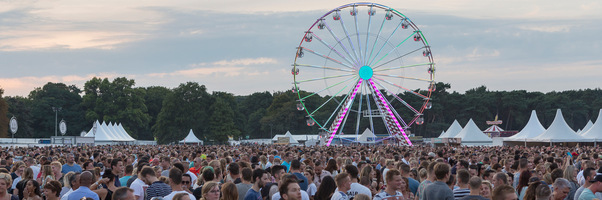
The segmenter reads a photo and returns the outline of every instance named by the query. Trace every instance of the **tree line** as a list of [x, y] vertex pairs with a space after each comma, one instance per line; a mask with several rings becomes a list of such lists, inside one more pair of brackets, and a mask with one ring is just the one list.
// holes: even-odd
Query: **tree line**
[[[186, 82], [173, 89], [160, 86], [136, 87], [133, 79], [121, 77], [112, 80], [97, 78], [93, 78], [85, 83], [83, 89], [62, 83], [48, 83], [31, 91], [27, 97], [17, 96], [2, 96], [4, 91], [0, 88], [0, 137], [11, 137], [8, 127], [10, 117], [16, 117], [19, 123], [19, 129], [15, 137], [28, 138], [47, 138], [54, 135], [55, 127], [55, 114], [68, 123], [67, 136], [78, 136], [83, 131], [89, 131], [94, 121], [119, 122], [133, 138], [141, 140], [155, 140], [161, 144], [173, 142], [183, 139], [191, 128], [198, 138], [210, 143], [224, 143], [229, 137], [238, 138], [267, 138], [290, 131], [294, 134], [316, 134], [320, 131], [318, 126], [307, 126], [307, 113], [297, 109], [298, 94], [293, 90], [274, 92], [258, 92], [248, 95], [235, 95], [224, 92], [208, 92], [206, 87], [196, 82]], [[599, 88], [546, 93], [521, 90], [507, 91], [490, 91], [484, 86], [468, 90], [463, 93], [449, 91], [451, 85], [447, 83], [436, 83], [436, 89], [431, 95], [433, 106], [424, 112], [425, 123], [421, 125], [413, 125], [409, 128], [414, 135], [428, 137], [436, 137], [456, 119], [464, 126], [471, 117], [483, 131], [487, 127], [485, 121], [494, 119], [497, 114], [504, 123], [500, 126], [506, 130], [520, 130], [528, 121], [531, 110], [536, 110], [541, 123], [546, 127], [550, 125], [554, 118], [556, 109], [562, 109], [565, 119], [570, 127], [576, 130], [583, 128], [588, 120], [595, 121], [602, 104], [602, 92]], [[337, 103], [327, 103], [312, 115], [319, 119], [327, 119], [336, 108]], [[403, 119], [411, 118], [413, 113], [407, 111], [401, 103], [382, 91]], [[326, 95], [313, 95], [304, 101], [313, 109], [332, 98]], [[396, 94], [410, 105], [421, 105], [423, 100], [408, 92]], [[342, 131], [347, 134], [353, 134], [356, 130], [355, 125], [346, 125]], [[386, 133], [386, 127], [376, 125], [373, 130], [377, 135]], [[363, 116], [360, 121], [363, 126], [370, 123]], [[355, 119], [358, 113], [350, 112], [348, 118]], [[304, 91], [298, 91], [303, 97], [311, 93]], [[428, 91], [416, 90], [416, 94]], [[53, 107], [61, 109], [55, 113]], [[333, 98], [341, 100], [342, 96]]]

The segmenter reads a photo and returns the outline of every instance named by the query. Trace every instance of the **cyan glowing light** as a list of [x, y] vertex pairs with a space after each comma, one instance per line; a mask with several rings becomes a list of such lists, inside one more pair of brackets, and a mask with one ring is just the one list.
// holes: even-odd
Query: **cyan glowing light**
[[331, 143], [345, 116], [348, 110], [351, 103], [355, 97], [360, 86], [361, 86], [362, 80], [360, 78], [356, 86], [355, 87], [353, 92], [349, 98], [348, 103], [343, 110], [342, 114], [336, 119], [337, 121], [337, 122], [333, 130], [330, 138], [328, 142], [327, 141], [327, 145], [328, 147]]
[[373, 69], [371, 67], [367, 66], [364, 66], [359, 69], [359, 74], [360, 78], [365, 79], [363, 80], [368, 80], [372, 78], [373, 74]]
[[403, 134], [404, 138], [408, 144], [409, 145], [411, 146], [412, 144], [411, 142], [405, 133], [405, 132], [401, 127], [401, 126], [398, 121], [395, 117], [391, 110], [387, 104], [379, 90], [376, 87], [372, 79], [369, 79], [369, 81], [375, 92], [379, 98], [393, 120], [402, 134]]

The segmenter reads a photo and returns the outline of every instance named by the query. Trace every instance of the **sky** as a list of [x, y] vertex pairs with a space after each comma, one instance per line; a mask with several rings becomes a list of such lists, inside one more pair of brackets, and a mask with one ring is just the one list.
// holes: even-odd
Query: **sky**
[[[84, 83], [94, 77], [108, 78], [125, 77], [136, 80], [136, 86], [144, 87], [157, 85], [172, 88], [189, 81], [199, 82], [212, 91], [224, 91], [239, 95], [268, 91], [283, 91], [291, 88], [293, 80], [290, 71], [297, 47], [304, 33], [320, 16], [337, 7], [352, 2], [336, 0], [330, 1], [307, 0], [303, 1], [273, 0], [242, 1], [238, 0], [209, 1], [205, 0], [86, 1], [76, 0], [0, 0], [0, 88], [5, 90], [4, 96], [27, 96], [30, 91], [49, 82], [59, 82], [83, 88]], [[428, 39], [437, 70], [435, 80], [451, 84], [451, 90], [461, 92], [483, 85], [492, 90], [562, 91], [601, 87], [602, 63], [602, 25], [602, 2], [595, 0], [570, 1], [546, 0], [521, 1], [457, 0], [406, 0], [402, 1], [374, 1], [395, 9], [410, 17]]]

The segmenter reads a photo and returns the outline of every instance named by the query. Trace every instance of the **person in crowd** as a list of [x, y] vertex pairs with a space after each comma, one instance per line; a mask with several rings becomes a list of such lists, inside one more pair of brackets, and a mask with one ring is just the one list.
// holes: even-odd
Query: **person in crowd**
[[54, 180], [53, 172], [52, 171], [52, 167], [49, 165], [43, 165], [41, 169], [41, 173], [40, 177], [36, 179], [40, 184], [41, 182], [42, 187], [44, 187], [45, 183], [51, 180]]
[[59, 181], [51, 180], [43, 187], [43, 193], [46, 199], [47, 200], [59, 200], [59, 198], [62, 187]]
[[[400, 162], [399, 167], [402, 177], [404, 177], [408, 179], [408, 187], [410, 188], [410, 192], [414, 195], [417, 191], [418, 187], [420, 183], [416, 180], [410, 176], [411, 172], [411, 168], [410, 165], [406, 164], [407, 163]], [[405, 157], [404, 158], [405, 160]]]
[[142, 172], [142, 168], [148, 166], [148, 163], [144, 162], [139, 162], [137, 168], [137, 175], [135, 179], [131, 184], [131, 185], [128, 187], [132, 189], [136, 200], [144, 200], [145, 191], [148, 186], [144, 181], [143, 179], [145, 179], [139, 174]]
[[[513, 186], [513, 187], [519, 190], [518, 185], [519, 185], [520, 175], [523, 171], [530, 171], [530, 169], [528, 169], [528, 161], [526, 158], [522, 158], [519, 160], [518, 169], [518, 173], [517, 171], [514, 175], [513, 181], [514, 179]], [[528, 177], [527, 179], [523, 179], [528, 181]], [[527, 184], [527, 182], [523, 183], [526, 184]]]
[[338, 171], [338, 167], [335, 159], [329, 159], [326, 166], [321, 172], [320, 179], [321, 181], [324, 177], [329, 176], [333, 177], [337, 175]]
[[580, 194], [582, 193], [584, 189], [589, 187], [592, 183], [591, 181], [595, 178], [596, 174], [596, 172], [594, 168], [587, 168], [583, 170], [583, 176], [585, 179], [586, 180], [584, 185], [580, 186], [576, 191], [574, 195], [574, 199], [579, 199]]
[[547, 184], [546, 184], [541, 181], [534, 181], [530, 182], [528, 187], [523, 197], [521, 198], [520, 194], [519, 197], [519, 199], [530, 200], [534, 200], [536, 199], [537, 191], [536, 192], [537, 187], [541, 185], [546, 185], [547, 187]]
[[238, 200], [239, 192], [238, 194], [237, 188], [235, 184], [231, 182], [230, 182], [223, 184], [221, 187], [221, 196], [220, 200]]
[[[11, 184], [12, 184], [11, 188], [12, 190], [16, 189], [17, 183], [18, 183], [23, 179], [22, 176], [25, 171], [26, 166], [25, 166], [24, 162], [23, 162], [20, 161], [15, 163], [11, 170], [11, 177], [13, 181]], [[15, 193], [14, 191], [13, 193]]]
[[24, 198], [24, 191], [28, 182], [28, 181], [33, 180], [33, 170], [30, 168], [24, 168], [24, 172], [22, 174], [21, 179], [17, 184], [14, 190], [13, 189], [13, 193], [18, 194], [20, 200]]
[[548, 186], [544, 184], [540, 184], [536, 189], [536, 200], [550, 200], [551, 198], [551, 194], [552, 194], [551, 190]]
[[[473, 188], [469, 188], [469, 182], [471, 179], [470, 175], [468, 171], [464, 169], [461, 169], [457, 171], [456, 175], [457, 185], [459, 187], [453, 190], [454, 197], [456, 200], [466, 196], [468, 196], [473, 192]], [[479, 184], [481, 183], [481, 179], [479, 179]], [[479, 193], [480, 191], [480, 184], [479, 186]]]
[[512, 186], [507, 185], [503, 185], [501, 186], [496, 188], [493, 192], [492, 200], [518, 200], [518, 197], [515, 190]]
[[435, 182], [427, 186], [424, 190], [424, 200], [450, 200], [454, 199], [453, 193], [451, 189], [447, 186], [446, 182], [451, 174], [450, 171], [450, 166], [446, 163], [442, 162], [438, 162], [433, 169], [435, 177]]
[[492, 197], [492, 193], [493, 189], [492, 185], [489, 181], [485, 180], [482, 180], [481, 191], [481, 196], [486, 197], [484, 198], [491, 199]]
[[398, 190], [401, 190], [403, 180], [401, 174], [398, 170], [394, 169], [390, 169], [387, 173], [387, 175], [385, 179], [388, 183], [383, 191], [376, 194], [373, 199], [376, 200], [381, 200], [391, 198], [402, 198], [404, 197], [402, 193]]
[[502, 172], [499, 172], [495, 174], [492, 179], [492, 183], [494, 187], [494, 188], [498, 186], [504, 185], [508, 185], [508, 179], [507, 174]]
[[75, 172], [81, 173], [82, 171], [82, 169], [80, 165], [76, 163], [75, 162], [75, 157], [73, 153], [69, 153], [66, 157], [66, 162], [63, 166], [62, 164], [61, 173], [64, 174], [65, 174], [72, 171]]
[[[468, 190], [470, 191], [469, 194], [464, 196], [458, 199], [465, 200], [484, 200], [489, 199], [482, 196], [481, 197], [482, 181], [483, 180], [479, 177], [475, 176], [471, 178], [469, 178], [468, 184], [470, 189]], [[466, 173], [470, 173], [468, 171], [464, 170], [461, 171], [466, 171]], [[458, 173], [460, 172], [459, 170]]]
[[264, 186], [269, 182], [268, 174], [262, 169], [254, 169], [252, 175], [253, 184], [252, 186], [245, 194], [243, 198], [245, 200], [263, 200], [260, 189], [265, 187]]
[[219, 183], [217, 182], [212, 182], [214, 181], [205, 183], [203, 187], [202, 188], [202, 198], [199, 200], [219, 200], [220, 194]]
[[[111, 164], [111, 169], [115, 179], [119, 180], [119, 177], [123, 175], [125, 167], [123, 160], [120, 158], [116, 158], [112, 160], [110, 164]], [[114, 186], [119, 187], [121, 187], [121, 182], [119, 181], [114, 181]]]
[[[182, 181], [183, 173], [180, 169], [173, 167], [175, 168], [170, 169], [169, 175], [169, 179], [170, 185], [172, 192], [166, 196], [165, 195], [164, 200], [172, 200], [173, 196], [174, 196], [179, 193], [187, 193], [183, 188], [182, 185]], [[195, 198], [193, 194], [188, 193], [188, 194], [191, 200]], [[218, 193], [219, 195], [219, 188], [217, 188]]]
[[581, 194], [580, 195], [578, 200], [592, 200], [596, 199], [598, 200], [601, 198], [597, 195], [601, 193], [602, 191], [602, 174], [597, 174], [591, 181], [590, 179], [591, 184], [589, 187], [585, 188]]
[[12, 195], [7, 191], [9, 190], [12, 183], [12, 177], [7, 173], [0, 173], [0, 200], [18, 200], [18, 197], [14, 195]]
[[314, 197], [314, 200], [330, 200], [336, 188], [336, 184], [332, 176], [327, 176], [322, 179], [322, 182], [318, 188], [316, 193]]
[[570, 185], [569, 181], [563, 178], [557, 178], [554, 182], [552, 186], [553, 189], [552, 194], [552, 200], [562, 200], [567, 197], [570, 191]]
[[250, 168], [246, 167], [241, 170], [242, 178], [242, 182], [235, 185], [237, 189], [238, 196], [238, 200], [243, 200], [248, 190], [253, 186], [252, 182], [253, 176], [253, 170]]
[[154, 170], [150, 167], [147, 166], [143, 167], [140, 173], [141, 178], [148, 187], [145, 192], [145, 200], [149, 200], [154, 197], [164, 197], [170, 194], [172, 191], [171, 187], [167, 184], [163, 182], [159, 181]]
[[300, 184], [301, 190], [306, 191], [307, 191], [308, 185], [308, 181], [307, 177], [304, 176], [302, 172], [301, 174], [301, 163], [299, 160], [295, 159], [292, 159], [290, 165], [290, 173], [291, 173], [297, 177], [300, 181], [299, 186]]
[[61, 196], [61, 200], [68, 200], [68, 196], [72, 193], [79, 188], [80, 184], [79, 180], [80, 176], [80, 173], [77, 173], [71, 172], [67, 174], [73, 173], [71, 174], [73, 175], [69, 176], [65, 175], [66, 179], [64, 182], [68, 182], [70, 189], [65, 193]]
[[[308, 187], [307, 192], [310, 197], [311, 200], [313, 200], [314, 197], [316, 192], [317, 192], [317, 187], [315, 183], [314, 184], [315, 172], [310, 168], [311, 169], [307, 169], [304, 171], [304, 175], [308, 180]], [[369, 196], [371, 196], [370, 194]]]
[[346, 172], [342, 172], [335, 176], [335, 182], [337, 186], [335, 193], [332, 195], [331, 200], [348, 200], [350, 196], [347, 196], [347, 193], [350, 189], [351, 182], [349, 176]]
[[173, 199], [174, 200], [191, 200], [187, 194], [183, 193], [179, 193], [175, 195]]
[[42, 200], [42, 196], [39, 183], [38, 184], [36, 180], [30, 179], [28, 181], [27, 179], [26, 185], [23, 192], [23, 199], [28, 200]]
[[[282, 181], [279, 187], [279, 191], [280, 195], [283, 200], [302, 200], [301, 190], [297, 180], [295, 179], [284, 179], [286, 180]], [[348, 179], [348, 176], [344, 176], [347, 177]]]
[[[54, 180], [58, 180], [60, 182], [61, 182], [65, 173], [62, 172], [62, 167], [61, 163], [57, 161], [54, 161], [50, 163], [51, 167], [54, 177], [53, 181]], [[78, 169], [80, 169], [79, 172], [77, 172], [76, 170], [73, 172], [81, 173], [81, 167]], [[66, 165], [68, 165], [67, 163]], [[75, 169], [77, 169], [76, 167]]]
[[99, 196], [89, 188], [91, 186], [94, 179], [94, 177], [92, 173], [88, 171], [83, 171], [79, 177], [79, 187], [75, 190], [68, 196], [68, 200], [79, 200], [83, 197], [87, 197], [91, 198], [95, 200], [100, 200]]
[[120, 178], [119, 177], [119, 181], [122, 187], [127, 185], [127, 181], [132, 177], [134, 167], [132, 166], [134, 165], [127, 165], [123, 168], [125, 168], [124, 176]]
[[427, 168], [425, 171], [427, 172], [427, 176], [424, 181], [421, 182], [418, 189], [417, 194], [415, 194], [417, 198], [417, 200], [424, 200], [425, 198], [424, 199], [425, 193], [424, 195], [425, 189], [426, 187], [435, 181], [434, 166], [438, 163], [434, 162], [429, 162], [431, 163], [424, 161], [426, 162], [424, 162], [427, 167]]
[[134, 190], [130, 188], [126, 187], [118, 187], [120, 188], [116, 189], [112, 196], [112, 200], [135, 200], [136, 198], [134, 194]]
[[[281, 180], [282, 176], [286, 173], [286, 169], [284, 166], [280, 165], [276, 165], [272, 167], [272, 174], [274, 181], [274, 182], [270, 184], [266, 184], [266, 186], [264, 186], [269, 188], [266, 191], [270, 192], [267, 194], [269, 199], [270, 200], [273, 195], [279, 191], [278, 186], [278, 185]], [[262, 196], [265, 196], [266, 194], [265, 195], [262, 191]]]

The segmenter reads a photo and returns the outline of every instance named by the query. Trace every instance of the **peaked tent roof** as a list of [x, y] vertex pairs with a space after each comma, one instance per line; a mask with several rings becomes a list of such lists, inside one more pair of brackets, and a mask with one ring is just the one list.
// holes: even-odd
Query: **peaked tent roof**
[[289, 144], [298, 144], [299, 142], [295, 139], [293, 137], [291, 133], [289, 132], [291, 131], [287, 131], [284, 136], [285, 137], [289, 137]]
[[123, 127], [121, 123], [119, 123], [118, 127], [121, 131], [123, 135], [124, 135], [126, 139], [132, 140], [136, 140], [135, 139], [131, 137]]
[[439, 138], [455, 138], [460, 132], [463, 128], [462, 127], [458, 122], [459, 121], [455, 120], [454, 121], [450, 126], [445, 132], [445, 133], [439, 136]]
[[482, 132], [499, 132], [504, 131], [503, 129], [496, 125], [493, 125], [491, 126]]
[[492, 143], [492, 139], [483, 133], [474, 122], [471, 118], [464, 128], [457, 134], [455, 138], [461, 138], [461, 142], [464, 143]]
[[600, 109], [598, 117], [596, 121], [597, 122], [593, 124], [590, 129], [586, 131], [585, 128], [582, 135], [585, 138], [595, 139], [597, 141], [602, 141], [602, 109]]
[[564, 118], [560, 109], [557, 110], [555, 118], [549, 128], [541, 134], [533, 138], [527, 138], [526, 142], [527, 141], [536, 142], [587, 142], [591, 140], [585, 138], [580, 135], [576, 134], [574, 130], [569, 127]]
[[[96, 142], [97, 141], [102, 141], [127, 142], [136, 141], [132, 137], [127, 134], [123, 128], [118, 128], [121, 126], [115, 126], [114, 124], [110, 123], [108, 125], [103, 121], [101, 125], [98, 120], [93, 123], [95, 124], [85, 136], [86, 137], [94, 137]], [[94, 127], [96, 127], [96, 132], [94, 135]]]
[[445, 135], [445, 131], [442, 131], [439, 137], [440, 139], [442, 135], [443, 137]]
[[370, 138], [374, 138], [376, 137], [374, 133], [367, 128], [366, 128], [364, 132], [361, 135], [358, 140], [360, 142], [368, 142]]
[[589, 120], [586, 125], [582, 130], [581, 128], [579, 132], [578, 130], [578, 133], [583, 134], [589, 130], [593, 125], [593, 124], [591, 120]]
[[184, 139], [179, 142], [181, 143], [203, 143], [203, 141], [197, 138], [194, 134], [192, 129], [191, 128], [188, 134]]
[[510, 137], [506, 138], [504, 138], [504, 141], [524, 141], [529, 138], [533, 138], [539, 135], [545, 131], [547, 131], [546, 130], [539, 121], [535, 110], [532, 110], [530, 118], [528, 122], [522, 130], [518, 133]]

